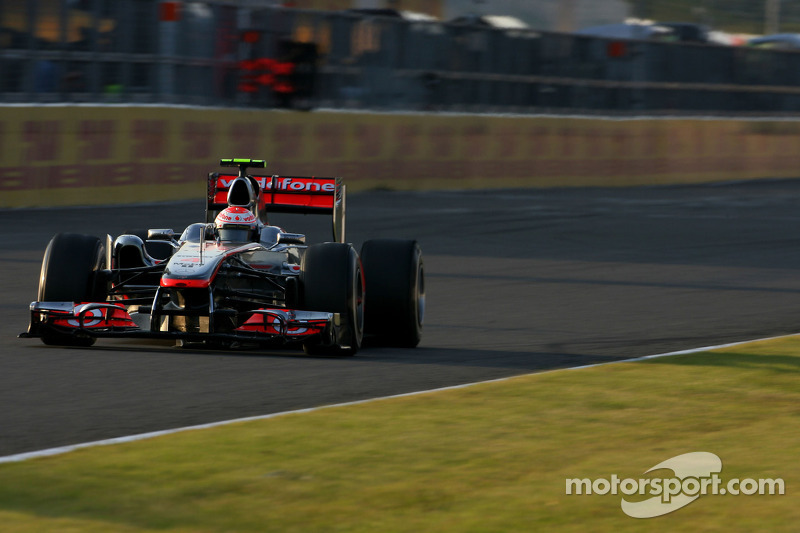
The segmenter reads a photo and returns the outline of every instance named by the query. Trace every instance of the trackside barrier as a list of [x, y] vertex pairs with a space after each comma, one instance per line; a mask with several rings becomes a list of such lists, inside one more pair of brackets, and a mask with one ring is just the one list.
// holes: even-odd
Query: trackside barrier
[[623, 186], [690, 183], [745, 179], [798, 177], [800, 170], [800, 121], [701, 119], [616, 119], [519, 116], [383, 114], [145, 107], [59, 106], [0, 106], [0, 207], [112, 204], [204, 198], [207, 172], [218, 170], [219, 157], [266, 158], [269, 172], [290, 175], [344, 175], [350, 191], [373, 188], [414, 189], [582, 186]]

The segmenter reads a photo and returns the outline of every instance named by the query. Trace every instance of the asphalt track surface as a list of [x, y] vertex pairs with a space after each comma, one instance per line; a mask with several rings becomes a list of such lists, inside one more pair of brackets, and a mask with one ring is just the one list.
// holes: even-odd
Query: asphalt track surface
[[[27, 327], [28, 305], [35, 297], [42, 254], [50, 237], [57, 231], [115, 235], [137, 227], [171, 227], [177, 230], [203, 218], [203, 201], [133, 207], [13, 210], [0, 214], [0, 295], [0, 455], [250, 416], [415, 391], [513, 375], [784, 334], [800, 331], [800, 181], [786, 180], [703, 186], [642, 188], [360, 193], [348, 197], [348, 239], [357, 245], [372, 237], [413, 237], [419, 240], [426, 258], [428, 304], [424, 338], [418, 350], [367, 348], [352, 358], [312, 358], [299, 351], [224, 351], [178, 348], [164, 343], [102, 340], [90, 349], [48, 347], [35, 340], [15, 337]], [[299, 216], [277, 221], [287, 229], [317, 236], [328, 220]]]

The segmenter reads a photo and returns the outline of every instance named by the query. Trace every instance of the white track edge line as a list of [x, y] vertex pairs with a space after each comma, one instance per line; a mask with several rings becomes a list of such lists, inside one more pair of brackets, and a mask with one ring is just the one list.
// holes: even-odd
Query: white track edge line
[[113, 438], [22, 453], [0, 457], [0, 464], [22, 462], [27, 460], [64, 454], [81, 449], [133, 442], [189, 431], [212, 428], [244, 422], [266, 420], [287, 415], [308, 413], [333, 408], [353, 406], [380, 401], [467, 388], [479, 385], [508, 381], [518, 378], [567, 371], [572, 371], [623, 363], [636, 362], [665, 357], [690, 354], [722, 349], [758, 342], [794, 337], [799, 334], [790, 334], [711, 346], [683, 350], [592, 364], [548, 370], [450, 386], [340, 403], [227, 420]]

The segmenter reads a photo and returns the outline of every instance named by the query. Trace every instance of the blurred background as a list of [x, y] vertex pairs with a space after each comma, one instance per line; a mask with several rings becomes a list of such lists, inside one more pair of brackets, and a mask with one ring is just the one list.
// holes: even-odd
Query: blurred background
[[732, 113], [785, 114], [800, 111], [800, 32], [800, 3], [783, 0], [293, 0], [220, 0], [198, 1], [127, 0], [1, 0], [0, 5], [0, 103], [68, 102], [153, 103], [295, 109], [334, 108], [392, 110], [533, 113]]

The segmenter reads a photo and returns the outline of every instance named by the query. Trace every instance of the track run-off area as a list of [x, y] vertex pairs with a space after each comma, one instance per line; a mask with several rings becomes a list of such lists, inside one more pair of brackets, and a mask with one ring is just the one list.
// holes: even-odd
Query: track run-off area
[[[89, 350], [48, 347], [35, 340], [15, 338], [27, 327], [29, 303], [35, 298], [42, 255], [49, 239], [58, 231], [115, 236], [131, 228], [182, 228], [203, 219], [203, 200], [135, 206], [9, 210], [0, 214], [2, 251], [0, 367], [0, 456], [156, 431], [439, 388], [533, 372], [584, 365], [794, 333], [800, 313], [800, 180], [761, 181], [700, 186], [417, 192], [366, 191], [348, 196], [347, 238], [358, 246], [369, 237], [417, 238], [424, 252], [428, 306], [423, 341], [417, 350], [368, 347], [352, 358], [313, 358], [294, 350], [230, 351], [183, 349], [163, 343], [101, 340]], [[309, 243], [328, 237], [325, 217], [298, 216], [274, 221], [289, 231], [309, 233]]]

